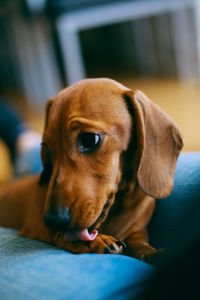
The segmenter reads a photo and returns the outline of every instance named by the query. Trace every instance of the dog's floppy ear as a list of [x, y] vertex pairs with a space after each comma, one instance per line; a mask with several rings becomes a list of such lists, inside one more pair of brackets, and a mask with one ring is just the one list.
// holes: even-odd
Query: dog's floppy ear
[[138, 183], [142, 190], [147, 194], [155, 198], [162, 198], [168, 196], [173, 187], [174, 174], [177, 158], [183, 145], [181, 134], [175, 123], [166, 113], [150, 100], [148, 98], [145, 94], [140, 91], [133, 92], [129, 90], [125, 92], [125, 97], [130, 113], [133, 114], [133, 119], [136, 129], [138, 162], [137, 177]]
[[[42, 143], [41, 154], [41, 158], [43, 166], [43, 170], [42, 170], [39, 181], [39, 185], [43, 186], [44, 185], [48, 183], [52, 172], [52, 167], [51, 154], [48, 148], [48, 146]], [[44, 128], [44, 132], [48, 125], [48, 118], [50, 109], [52, 105], [54, 99], [49, 99], [46, 105], [45, 120]]]

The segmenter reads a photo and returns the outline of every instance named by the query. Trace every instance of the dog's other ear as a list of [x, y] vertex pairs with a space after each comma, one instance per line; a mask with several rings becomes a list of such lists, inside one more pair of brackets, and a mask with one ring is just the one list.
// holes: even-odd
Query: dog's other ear
[[[51, 154], [48, 148], [48, 146], [42, 143], [41, 152], [41, 158], [43, 166], [43, 169], [40, 175], [39, 184], [40, 185], [42, 186], [48, 183], [49, 182], [52, 171], [52, 165]], [[52, 105], [54, 99], [49, 99], [46, 105], [45, 118], [44, 131], [44, 133], [48, 125], [48, 118], [50, 109]]]
[[49, 112], [54, 100], [54, 98], [50, 99], [49, 99], [46, 104], [45, 115], [44, 132], [46, 130], [48, 123]]
[[145, 94], [140, 91], [133, 92], [129, 90], [128, 92], [125, 92], [125, 98], [129, 111], [132, 115], [134, 123], [136, 128], [138, 164], [137, 175], [138, 184], [145, 193], [155, 198], [162, 198], [168, 196], [173, 187], [175, 167], [178, 156], [183, 144], [182, 138], [179, 130], [175, 123], [166, 113], [150, 100], [148, 98]]

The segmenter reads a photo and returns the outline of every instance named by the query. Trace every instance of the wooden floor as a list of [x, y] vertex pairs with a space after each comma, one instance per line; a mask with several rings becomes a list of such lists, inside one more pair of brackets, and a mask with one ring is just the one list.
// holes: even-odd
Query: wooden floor
[[[157, 79], [145, 78], [141, 79], [123, 76], [115, 79], [126, 85], [134, 90], [139, 89], [146, 93], [149, 98], [156, 103], [170, 115], [175, 120], [182, 132], [184, 139], [184, 146], [183, 151], [200, 151], [200, 82], [198, 83], [191, 80], [189, 81], [180, 82], [176, 80], [168, 79]], [[20, 107], [25, 118], [35, 130], [42, 131], [43, 125], [43, 113], [32, 113], [23, 103], [23, 101], [19, 101]], [[9, 179], [12, 174], [12, 169], [10, 165], [7, 152], [4, 146], [0, 142], [0, 183]]]

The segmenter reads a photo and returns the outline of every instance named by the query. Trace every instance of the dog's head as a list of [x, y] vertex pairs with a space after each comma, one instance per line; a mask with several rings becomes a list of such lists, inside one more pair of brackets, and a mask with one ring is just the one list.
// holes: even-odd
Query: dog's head
[[133, 92], [124, 86], [110, 79], [88, 79], [80, 82], [64, 90], [47, 103], [45, 128], [43, 136], [42, 151], [43, 171], [40, 178], [40, 185], [48, 185], [44, 211], [44, 222], [51, 228], [57, 231], [65, 232], [71, 240], [79, 239], [92, 240], [96, 233], [90, 234], [91, 229], [98, 228], [105, 218], [115, 198], [119, 185], [123, 186], [122, 182], [138, 184], [145, 193], [153, 197], [160, 198], [167, 196], [172, 189], [174, 172], [177, 157], [182, 146], [182, 140], [178, 129], [173, 121], [158, 107], [154, 104], [140, 91]]

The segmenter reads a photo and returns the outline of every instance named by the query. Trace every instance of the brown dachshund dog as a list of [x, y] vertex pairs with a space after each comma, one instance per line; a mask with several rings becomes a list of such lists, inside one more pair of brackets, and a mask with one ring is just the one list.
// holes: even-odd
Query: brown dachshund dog
[[172, 191], [174, 172], [177, 158], [182, 147], [182, 139], [179, 131], [172, 119], [153, 103], [140, 91], [133, 92], [112, 79], [89, 79], [81, 81], [61, 91], [55, 98], [48, 101], [46, 109], [46, 117], [41, 154], [43, 165], [43, 170], [40, 176], [31, 176], [18, 180], [2, 191], [0, 198], [0, 226], [10, 227], [20, 229], [20, 236], [36, 239], [47, 242], [75, 253], [122, 253], [123, 246], [127, 245], [126, 253], [132, 256], [145, 259], [157, 251], [149, 245], [146, 227], [153, 213], [155, 205], [155, 198], [166, 197]]

